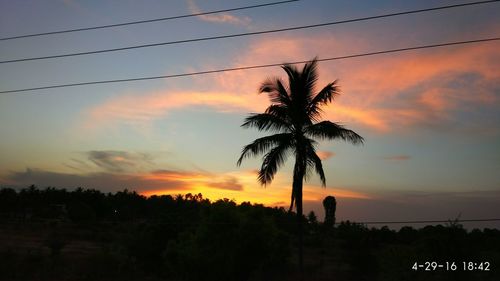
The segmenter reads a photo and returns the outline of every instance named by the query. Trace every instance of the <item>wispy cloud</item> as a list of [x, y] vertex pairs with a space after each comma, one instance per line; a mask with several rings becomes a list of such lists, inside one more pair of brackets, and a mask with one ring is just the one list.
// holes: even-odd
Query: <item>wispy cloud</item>
[[144, 164], [151, 164], [152, 157], [145, 153], [132, 153], [124, 151], [104, 150], [106, 151], [91, 151], [87, 152], [88, 160], [104, 170], [110, 172], [121, 172], [128, 171], [134, 168], [137, 168]]
[[[241, 25], [248, 25], [251, 21], [252, 20], [248, 17], [237, 17], [231, 14], [227, 13], [220, 13], [216, 14], [202, 15], [198, 16], [198, 17], [203, 20], [209, 22], [221, 23], [225, 23]], [[197, 5], [194, 0], [186, 0], [188, 5], [189, 11], [192, 13], [201, 13], [203, 12]]]
[[391, 155], [393, 156], [388, 156], [384, 157], [384, 160], [391, 161], [406, 161], [410, 159], [412, 157], [408, 155]]
[[113, 98], [93, 108], [88, 112], [84, 121], [84, 127], [89, 128], [112, 126], [118, 123], [125, 123], [140, 128], [148, 127], [150, 123], [155, 120], [166, 116], [174, 110], [196, 106], [208, 106], [220, 112], [238, 112], [242, 110], [247, 111], [259, 110], [263, 108], [262, 103], [254, 97], [255, 102], [248, 102], [253, 99], [246, 98], [242, 95], [238, 95], [225, 92], [206, 92], [202, 91], [198, 92], [189, 91], [179, 92], [172, 92], [166, 91], [140, 95], [126, 95]]

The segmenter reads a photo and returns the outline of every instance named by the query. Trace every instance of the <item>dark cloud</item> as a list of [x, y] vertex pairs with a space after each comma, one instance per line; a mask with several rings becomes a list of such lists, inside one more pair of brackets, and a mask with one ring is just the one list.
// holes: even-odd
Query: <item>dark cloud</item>
[[111, 192], [126, 189], [139, 191], [137, 192], [152, 190], [186, 189], [187, 187], [182, 181], [165, 179], [157, 179], [149, 177], [146, 175], [132, 175], [116, 174], [104, 172], [98, 173], [74, 174], [54, 172], [29, 168], [22, 172], [13, 172], [6, 177], [7, 182], [20, 187], [25, 187], [33, 184], [42, 187], [49, 186], [63, 188], [74, 188], [78, 187], [98, 189], [105, 192]]
[[11, 172], [3, 181], [9, 185], [21, 187], [25, 187], [33, 184], [41, 187], [45, 187], [49, 186], [63, 188], [74, 188], [78, 187], [98, 189], [105, 192], [111, 192], [125, 189], [134, 190], [140, 193], [149, 191], [188, 190], [200, 186], [204, 186], [208, 188], [213, 188], [237, 191], [243, 191], [243, 185], [239, 182], [237, 178], [232, 176], [222, 177], [214, 175], [187, 171], [157, 170], [152, 172], [141, 174], [109, 173], [110, 172], [88, 173], [62, 173], [29, 168], [21, 172]]
[[87, 152], [88, 159], [93, 163], [105, 171], [110, 172], [122, 172], [129, 171], [133, 169], [137, 169], [142, 167], [145, 165], [151, 165], [151, 159], [152, 157], [145, 153], [132, 153], [124, 151], [104, 150], [106, 151], [91, 151]]
[[391, 155], [393, 156], [388, 156], [384, 157], [385, 160], [392, 161], [405, 161], [410, 159], [411, 157], [412, 156], [404, 155]]
[[163, 175], [167, 176], [172, 175], [177, 175], [188, 176], [199, 175], [199, 173], [182, 171], [172, 170], [163, 169], [160, 169], [149, 172], [153, 175]]
[[243, 191], [243, 185], [239, 182], [237, 178], [233, 177], [226, 177], [223, 181], [219, 181], [206, 184], [209, 187], [220, 189], [238, 191]]

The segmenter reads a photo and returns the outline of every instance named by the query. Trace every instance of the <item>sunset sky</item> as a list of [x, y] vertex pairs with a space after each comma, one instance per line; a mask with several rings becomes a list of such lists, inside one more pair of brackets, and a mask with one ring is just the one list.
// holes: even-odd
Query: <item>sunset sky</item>
[[[268, 98], [257, 93], [258, 85], [268, 77], [286, 74], [278, 67], [179, 78], [96, 85], [0, 94], [0, 185], [20, 187], [31, 185], [73, 188], [80, 186], [109, 192], [127, 188], [146, 195], [157, 194], [200, 193], [211, 199], [225, 198], [288, 207], [290, 198], [292, 158], [279, 172], [271, 185], [262, 188], [255, 177], [261, 158], [250, 159], [237, 168], [236, 163], [243, 146], [264, 134], [255, 130], [240, 128], [242, 121], [249, 112], [262, 112], [268, 104]], [[488, 42], [324, 62], [319, 63], [319, 88], [338, 78], [343, 93], [324, 112], [324, 118], [344, 125], [366, 138], [364, 147], [340, 142], [320, 142], [319, 148], [327, 180], [327, 188], [322, 188], [316, 176], [306, 183], [304, 193], [306, 211], [314, 210], [322, 216], [321, 200], [327, 195], [337, 196], [338, 218], [362, 221], [447, 219], [492, 218], [500, 212], [500, 41]], [[496, 37], [500, 37], [500, 2], [466, 7], [295, 31], [180, 44], [66, 58], [0, 64], [0, 91], [68, 83], [164, 75], [224, 68], [308, 60], [422, 45]], [[160, 22], [82, 32], [0, 41], [0, 61], [52, 55], [314, 24], [457, 3], [466, 1], [334, 1], [304, 0], [287, 4]], [[260, 4], [267, 1], [135, 0], [118, 1], [36, 0], [20, 1], [0, 0], [0, 37], [109, 24]], [[500, 227], [497, 222], [477, 225]]]

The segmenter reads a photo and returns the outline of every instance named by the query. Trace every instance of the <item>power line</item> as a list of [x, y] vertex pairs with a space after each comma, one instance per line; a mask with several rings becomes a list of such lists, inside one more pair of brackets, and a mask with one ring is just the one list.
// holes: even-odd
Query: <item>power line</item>
[[[500, 221], [500, 218], [493, 218], [491, 219], [474, 219], [452, 220], [426, 220], [404, 221], [377, 221], [357, 222], [353, 221], [353, 223], [366, 224], [411, 224], [432, 223], [436, 223], [465, 222], [483, 222]], [[338, 224], [340, 223], [335, 223]]]
[[47, 32], [13, 36], [9, 37], [0, 38], [0, 41], [4, 41], [8, 40], [24, 38], [58, 34], [76, 32], [109, 28], [131, 25], [141, 24], [154, 22], [165, 21], [184, 18], [207, 15], [249, 9], [283, 4], [300, 1], [301, 0], [288, 0], [286, 1], [282, 1], [267, 3], [241, 7], [218, 10], [176, 16], [167, 17], [144, 20], [127, 22], [105, 25], [72, 29], [61, 30], [57, 31], [51, 31]]
[[298, 26], [279, 29], [267, 30], [234, 34], [198, 38], [156, 43], [139, 45], [124, 47], [91, 51], [55, 55], [8, 60], [0, 61], [0, 64], [49, 59], [68, 57], [87, 55], [136, 49], [178, 44], [223, 39], [247, 36], [266, 34], [274, 33], [297, 30], [314, 28], [347, 23], [370, 20], [395, 16], [419, 13], [438, 10], [475, 5], [496, 2], [500, 1], [500, 0], [492, 0], [488, 1], [484, 1], [460, 4], [452, 5], [416, 10], [394, 13], [374, 16], [331, 22], [309, 25]]
[[[248, 66], [229, 68], [191, 72], [167, 75], [144, 77], [109, 80], [94, 81], [63, 84], [20, 89], [0, 91], [0, 94], [29, 91], [69, 87], [89, 85], [115, 83], [130, 82], [148, 80], [164, 79], [209, 74], [234, 71], [282, 66], [282, 63], [271, 63], [273, 64], [268, 64]], [[464, 41], [449, 42], [436, 44], [410, 47], [363, 53], [319, 59], [317, 61], [329, 61], [354, 58], [401, 52], [423, 49], [443, 47], [447, 46], [467, 44], [487, 42], [491, 42], [500, 40], [500, 37], [495, 37], [491, 38], [488, 38]], [[301, 64], [311, 61], [309, 60], [304, 60], [302, 61], [296, 61], [287, 64]]]
[[[486, 219], [469, 219], [457, 220], [453, 219], [447, 220], [420, 220], [398, 221], [370, 221], [360, 222], [352, 220], [343, 220], [334, 224], [337, 225], [341, 225], [342, 223], [361, 224], [369, 225], [372, 224], [383, 224], [387, 225], [392, 224], [421, 224], [426, 223], [430, 224], [445, 223], [458, 223], [481, 222], [491, 222], [500, 221], [500, 218], [490, 218]], [[195, 225], [200, 223], [187, 221], [179, 222], [167, 221], [157, 220], [163, 224], [176, 225]], [[239, 222], [233, 222], [222, 221], [218, 222], [209, 222], [206, 224], [215, 225], [223, 225], [236, 224]], [[275, 222], [279, 225], [293, 225], [297, 224], [297, 222]], [[253, 224], [262, 224], [262, 222], [246, 222]], [[40, 220], [43, 221], [43, 219]]]

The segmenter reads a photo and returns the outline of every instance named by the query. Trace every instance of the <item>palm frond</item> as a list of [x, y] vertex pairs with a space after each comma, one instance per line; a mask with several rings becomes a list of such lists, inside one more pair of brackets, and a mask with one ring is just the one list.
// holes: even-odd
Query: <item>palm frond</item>
[[269, 95], [271, 103], [277, 104], [288, 105], [290, 102], [290, 100], [287, 88], [284, 86], [282, 80], [279, 78], [268, 78], [267, 80], [262, 83], [259, 89], [259, 93], [266, 93]]
[[335, 80], [335, 81], [328, 84], [312, 99], [311, 104], [312, 105], [323, 104], [327, 104], [331, 102], [334, 98], [334, 97], [339, 95], [340, 93], [340, 88], [338, 85], [338, 80]]
[[309, 104], [312, 99], [312, 96], [314, 91], [315, 85], [318, 79], [317, 64], [317, 58], [316, 56], [313, 60], [305, 64], [302, 70], [301, 75], [301, 81], [303, 89], [302, 89], [305, 101]]
[[308, 145], [307, 154], [307, 163], [309, 167], [314, 167], [314, 168], [316, 172], [319, 176], [323, 187], [327, 186], [326, 185], [326, 179], [322, 165], [322, 161], [321, 160], [317, 154], [315, 149], [313, 145]]
[[291, 125], [291, 120], [290, 111], [288, 106], [279, 105], [275, 104], [271, 104], [266, 110], [265, 113], [267, 113], [275, 116], [285, 121]]
[[292, 146], [291, 142], [288, 143], [284, 142], [270, 150], [263, 158], [263, 162], [262, 163], [260, 171], [259, 169], [258, 179], [261, 184], [264, 185], [271, 183], [279, 167], [286, 161], [287, 155], [287, 150]]
[[363, 138], [352, 130], [346, 129], [342, 126], [332, 122], [328, 121], [321, 121], [323, 122], [316, 123], [306, 127], [304, 131], [305, 134], [311, 137], [316, 137], [316, 138], [332, 140], [337, 139], [341, 139], [345, 141], [348, 141], [354, 144], [363, 144], [364, 140]]
[[288, 89], [290, 93], [290, 97], [291, 101], [296, 100], [297, 96], [300, 92], [298, 85], [300, 82], [300, 75], [301, 77], [299, 70], [293, 65], [287, 64], [283, 64], [282, 69], [287, 73], [288, 79]]
[[274, 131], [281, 132], [289, 130], [291, 126], [290, 122], [285, 119], [281, 115], [275, 114], [271, 112], [265, 112], [267, 113], [253, 114], [249, 115], [245, 120], [241, 127], [247, 128], [252, 127], [256, 128], [260, 131]]
[[295, 81], [299, 76], [300, 78], [300, 73], [295, 65], [289, 64], [284, 64], [282, 67], [282, 68], [287, 74], [289, 81]]
[[260, 154], [265, 153], [274, 146], [279, 146], [283, 144], [289, 144], [293, 142], [293, 135], [290, 133], [280, 133], [282, 134], [277, 134], [260, 138], [249, 144], [244, 147], [240, 156], [237, 162], [237, 164], [239, 167], [244, 159], [251, 156], [255, 156]]
[[321, 111], [321, 106], [330, 103], [334, 98], [340, 94], [340, 89], [337, 84], [337, 80], [333, 81], [335, 82], [330, 83], [321, 90], [311, 101], [307, 110], [309, 115], [312, 119], [316, 120], [320, 117]]

